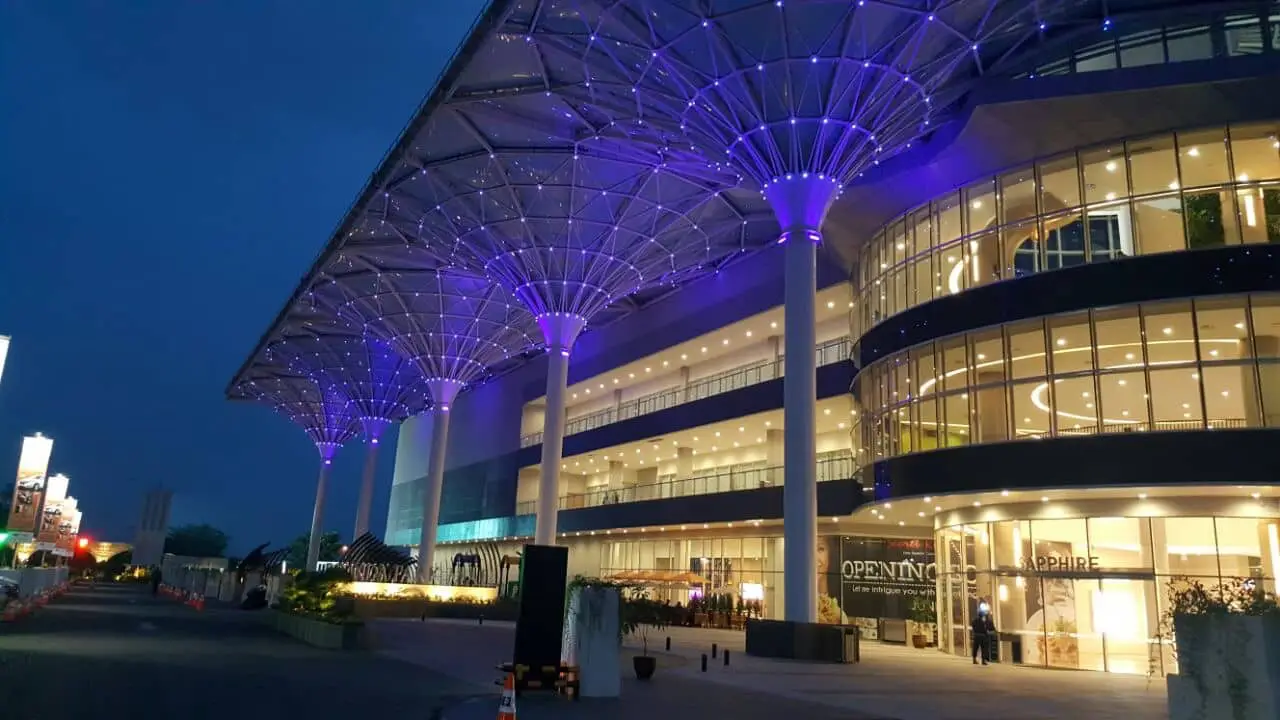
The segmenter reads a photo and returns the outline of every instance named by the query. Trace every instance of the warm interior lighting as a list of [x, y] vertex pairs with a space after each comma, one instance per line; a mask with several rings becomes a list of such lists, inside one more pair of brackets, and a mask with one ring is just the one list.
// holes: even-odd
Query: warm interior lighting
[[427, 585], [369, 582], [340, 583], [337, 587], [339, 592], [361, 597], [368, 597], [384, 599], [427, 599], [440, 602], [468, 602], [487, 603], [497, 600], [497, 587]]

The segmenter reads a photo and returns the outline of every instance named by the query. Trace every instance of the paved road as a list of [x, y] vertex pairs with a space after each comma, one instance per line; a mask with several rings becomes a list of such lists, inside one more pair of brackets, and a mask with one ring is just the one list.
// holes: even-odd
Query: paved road
[[344, 720], [382, 714], [428, 720], [438, 709], [473, 695], [476, 688], [424, 668], [367, 653], [343, 653], [313, 649], [266, 628], [259, 614], [230, 610], [207, 610], [202, 614], [168, 600], [156, 600], [137, 586], [100, 586], [96, 589], [77, 589], [22, 622], [0, 626], [0, 717], [4, 720], [276, 720], [291, 717]]

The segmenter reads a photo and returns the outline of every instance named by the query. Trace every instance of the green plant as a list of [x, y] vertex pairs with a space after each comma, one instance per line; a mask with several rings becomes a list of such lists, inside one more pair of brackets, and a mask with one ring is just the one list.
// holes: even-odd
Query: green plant
[[637, 590], [620, 602], [620, 630], [623, 635], [634, 634], [640, 637], [642, 644], [642, 655], [647, 656], [647, 640], [649, 631], [663, 629], [671, 625], [673, 613], [671, 608], [649, 597], [645, 590]]
[[[576, 592], [589, 589], [612, 589], [617, 591], [619, 596], [619, 611], [618, 640], [620, 644], [625, 633], [623, 614], [624, 596], [626, 591], [642, 592], [637, 586], [625, 583], [593, 577], [578, 575], [571, 580], [567, 588], [565, 613], [566, 619], [569, 608], [569, 603]], [[590, 607], [580, 607], [580, 611], [587, 615], [588, 621], [593, 628], [598, 627], [600, 610], [594, 606]]]
[[340, 567], [333, 567], [319, 572], [300, 572], [295, 575], [292, 582], [282, 593], [278, 607], [281, 611], [336, 623], [342, 623], [350, 620], [354, 610], [351, 599], [342, 597], [337, 587], [352, 580], [350, 574]]

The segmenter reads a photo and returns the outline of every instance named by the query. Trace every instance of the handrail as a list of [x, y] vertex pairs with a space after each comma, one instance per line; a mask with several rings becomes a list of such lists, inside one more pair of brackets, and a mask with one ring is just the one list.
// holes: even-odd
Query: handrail
[[[727, 471], [676, 480], [611, 489], [607, 488], [563, 495], [559, 499], [559, 510], [569, 510], [606, 505], [720, 493], [779, 486], [783, 484], [784, 466], [746, 467], [731, 466]], [[851, 453], [842, 453], [837, 456], [818, 460], [816, 464], [818, 483], [855, 477], [856, 467]], [[535, 500], [517, 503], [516, 515], [532, 514], [537, 504]]]
[[[684, 387], [669, 388], [648, 394], [613, 407], [569, 419], [566, 423], [565, 436], [573, 435], [624, 420], [783, 377], [785, 356], [775, 360], [765, 360], [734, 368], [699, 379]], [[849, 359], [852, 339], [846, 336], [819, 344], [815, 350], [818, 367]], [[542, 431], [521, 436], [521, 448], [530, 447], [542, 443]]]

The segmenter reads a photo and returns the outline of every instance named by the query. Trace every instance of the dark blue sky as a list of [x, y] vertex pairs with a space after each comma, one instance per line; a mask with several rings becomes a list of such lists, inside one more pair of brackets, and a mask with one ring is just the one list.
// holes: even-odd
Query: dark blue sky
[[[129, 540], [145, 489], [162, 483], [175, 491], [174, 523], [209, 522], [231, 533], [233, 551], [262, 542], [284, 543], [308, 529], [319, 459], [300, 429], [267, 410], [223, 400], [224, 386], [266, 328], [483, 7], [481, 0], [378, 0], [374, 2], [230, 0], [216, 2], [7, 0], [0, 3], [0, 332], [14, 338], [0, 388], [0, 476], [15, 473], [22, 435], [38, 430], [56, 439], [50, 471], [66, 473], [85, 513], [85, 532], [97, 539]], [[363, 445], [352, 443], [337, 460], [325, 526], [350, 534]], [[385, 453], [374, 510], [375, 532], [383, 531], [392, 462]]]

